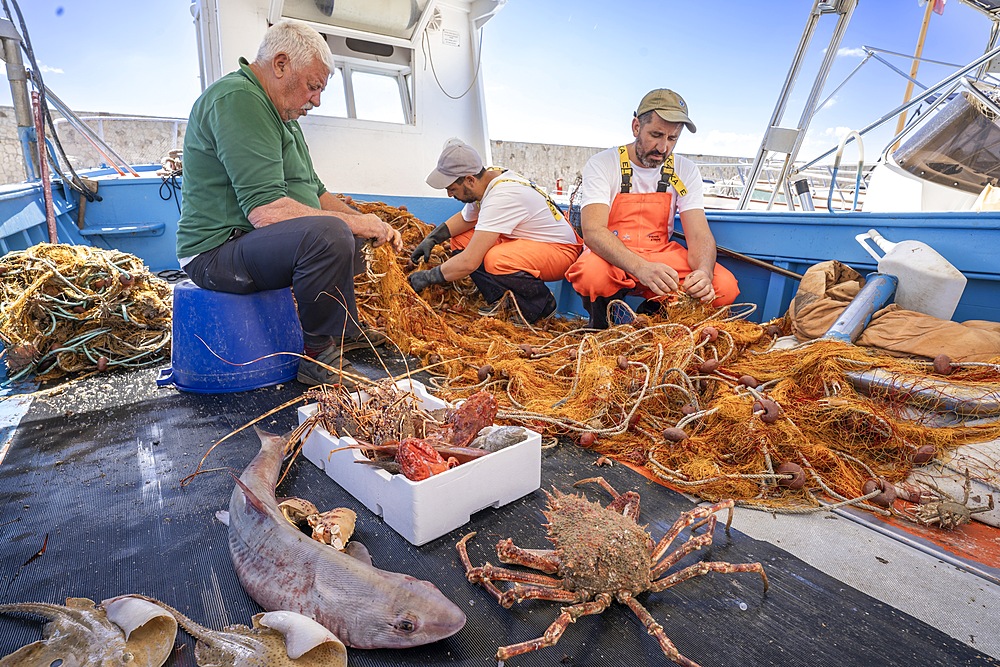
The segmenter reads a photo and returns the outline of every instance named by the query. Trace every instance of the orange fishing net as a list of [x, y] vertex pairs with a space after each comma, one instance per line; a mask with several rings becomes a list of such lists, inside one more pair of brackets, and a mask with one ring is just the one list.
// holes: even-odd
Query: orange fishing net
[[[733, 498], [745, 505], [784, 511], [812, 511], [824, 502], [856, 504], [878, 512], [886, 511], [867, 503], [878, 492], [863, 493], [864, 482], [873, 479], [902, 482], [914, 466], [959, 445], [1000, 437], [1000, 423], [939, 425], [939, 412], [914, 409], [914, 395], [919, 393], [925, 409], [940, 396], [939, 408], [951, 406], [954, 393], [987, 407], [1000, 402], [1000, 367], [995, 364], [956, 364], [947, 379], [934, 373], [930, 362], [894, 358], [872, 349], [823, 339], [782, 351], [767, 351], [781, 332], [781, 321], [760, 325], [744, 320], [753, 307], [709, 308], [682, 295], [668, 301], [657, 317], [635, 316], [632, 322], [601, 331], [586, 330], [583, 320], [554, 318], [533, 328], [518, 327], [505, 317], [480, 317], [476, 310], [485, 303], [467, 283], [436, 286], [417, 296], [406, 281], [409, 252], [432, 229], [402, 209], [354, 202], [361, 211], [375, 213], [401, 231], [406, 250], [398, 256], [385, 247], [373, 250], [371, 269], [357, 284], [359, 311], [366, 321], [385, 330], [402, 351], [420, 359], [439, 393], [448, 400], [462, 399], [483, 388], [493, 391], [501, 405], [498, 422], [519, 424], [648, 470], [650, 475], [709, 500]], [[881, 368], [897, 380], [937, 378], [917, 387], [884, 386], [861, 394], [857, 377]]]

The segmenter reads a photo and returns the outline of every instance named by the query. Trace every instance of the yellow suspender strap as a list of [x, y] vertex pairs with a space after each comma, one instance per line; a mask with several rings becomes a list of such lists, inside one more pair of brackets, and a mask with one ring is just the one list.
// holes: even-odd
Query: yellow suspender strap
[[674, 157], [672, 153], [665, 160], [661, 170], [661, 176], [657, 191], [666, 191], [666, 184], [668, 183], [674, 187], [679, 196], [685, 196], [687, 193], [686, 187], [674, 170]]
[[627, 146], [619, 146], [619, 153], [621, 176], [621, 193], [629, 193], [631, 190], [631, 182], [632, 170], [628, 155]]
[[556, 220], [566, 220], [561, 210], [544, 190], [531, 181], [522, 181], [515, 179], [501, 178], [493, 181], [495, 183], [510, 182], [529, 186], [542, 195]]
[[[657, 185], [657, 192], [665, 192], [668, 185], [672, 185], [680, 196], [684, 196], [688, 193], [686, 187], [674, 170], [674, 157], [671, 153], [663, 163], [660, 180]], [[621, 193], [629, 193], [631, 189], [632, 166], [629, 160], [626, 146], [620, 146], [619, 155], [621, 175]]]

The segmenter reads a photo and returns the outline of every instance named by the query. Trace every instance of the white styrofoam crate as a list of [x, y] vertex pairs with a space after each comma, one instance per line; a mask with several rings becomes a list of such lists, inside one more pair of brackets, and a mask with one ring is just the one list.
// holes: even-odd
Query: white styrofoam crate
[[[411, 481], [401, 474], [393, 475], [379, 468], [354, 462], [366, 460], [359, 449], [332, 450], [358, 444], [354, 437], [336, 437], [322, 427], [315, 427], [303, 445], [302, 454], [412, 544], [420, 546], [469, 522], [472, 514], [488, 507], [500, 507], [540, 488], [541, 435], [526, 428], [528, 435], [524, 441], [468, 462], [418, 482]], [[429, 394], [423, 384], [414, 380], [400, 380], [396, 386], [413, 393], [418, 404], [426, 410], [448, 407], [447, 403]], [[318, 406], [311, 404], [298, 409], [300, 424], [315, 413]]]

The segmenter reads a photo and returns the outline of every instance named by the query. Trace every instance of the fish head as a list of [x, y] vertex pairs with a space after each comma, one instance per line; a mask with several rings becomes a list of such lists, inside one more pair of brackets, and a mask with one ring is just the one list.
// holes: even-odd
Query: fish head
[[427, 644], [452, 636], [464, 627], [466, 620], [465, 613], [432, 583], [406, 575], [396, 575], [391, 598], [385, 601], [385, 605], [365, 629], [363, 637], [351, 637], [344, 642], [359, 648], [373, 647], [390, 648], [403, 648]]

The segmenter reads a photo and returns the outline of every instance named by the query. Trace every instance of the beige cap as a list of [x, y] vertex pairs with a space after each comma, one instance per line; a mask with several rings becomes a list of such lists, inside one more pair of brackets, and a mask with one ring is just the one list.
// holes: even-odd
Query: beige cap
[[447, 141], [438, 160], [436, 169], [431, 172], [426, 179], [427, 184], [436, 189], [445, 189], [459, 178], [477, 174], [484, 168], [483, 160], [477, 151], [460, 139], [452, 138]]
[[642, 99], [636, 113], [637, 117], [650, 111], [655, 111], [659, 117], [668, 122], [679, 123], [684, 123], [691, 133], [696, 133], [696, 127], [689, 117], [687, 104], [681, 96], [669, 89], [655, 89], [646, 94]]

